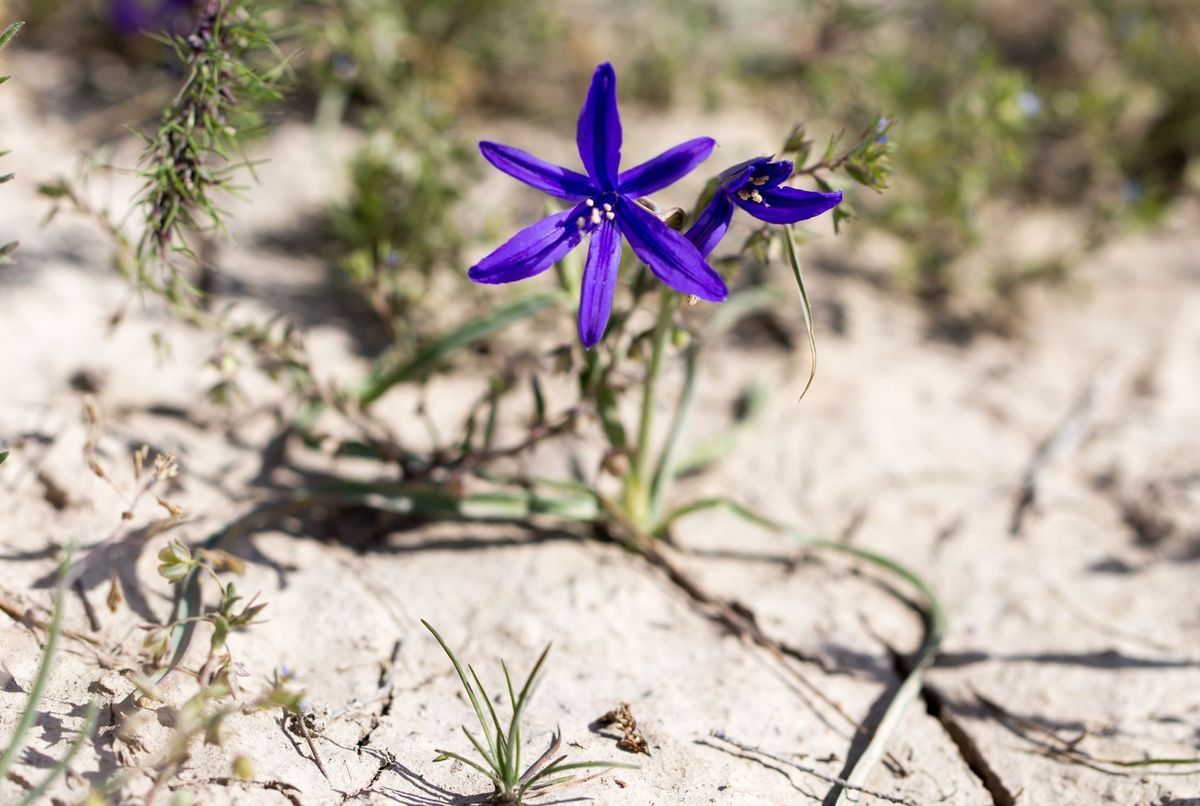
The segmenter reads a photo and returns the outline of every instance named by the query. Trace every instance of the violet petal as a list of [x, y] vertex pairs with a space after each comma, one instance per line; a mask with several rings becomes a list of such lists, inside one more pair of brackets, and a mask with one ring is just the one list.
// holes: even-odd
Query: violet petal
[[615, 190], [617, 186], [622, 140], [622, 131], [617, 102], [616, 76], [611, 64], [606, 63], [599, 66], [595, 72], [577, 125], [577, 143], [580, 155], [588, 174], [599, 188], [606, 191]]
[[777, 224], [788, 224], [812, 218], [833, 208], [842, 201], [842, 193], [838, 191], [829, 193], [808, 191], [787, 187], [757, 189], [748, 185], [742, 192], [749, 190], [757, 190], [763, 201], [758, 203], [752, 199], [742, 199], [737, 193], [733, 197], [735, 203], [752, 216], [765, 222]]
[[696, 246], [700, 254], [706, 258], [710, 255], [727, 231], [735, 209], [727, 194], [718, 189], [694, 223], [685, 234], [686, 238]]
[[621, 192], [635, 198], [648, 195], [674, 183], [689, 173], [709, 156], [716, 143], [712, 138], [704, 137], [691, 140], [677, 146], [632, 169], [622, 172], [619, 176], [619, 187]]
[[581, 342], [585, 349], [589, 349], [599, 342], [605, 331], [611, 312], [621, 254], [621, 235], [617, 225], [607, 220], [602, 222], [592, 234], [582, 279], [582, 286], [578, 318], [578, 331]]
[[483, 140], [478, 146], [485, 159], [500, 171], [552, 196], [569, 201], [579, 201], [597, 194], [592, 181], [586, 176], [544, 161], [520, 149]]
[[681, 293], [694, 295], [708, 301], [719, 302], [727, 297], [728, 291], [720, 276], [711, 268], [693, 244], [634, 201], [620, 195], [617, 199], [617, 217], [621, 230], [635, 253], [663, 283]]
[[574, 220], [580, 215], [580, 206], [548, 217], [522, 230], [470, 269], [467, 276], [476, 283], [494, 284], [514, 282], [536, 275], [564, 256], [581, 241], [581, 233]]

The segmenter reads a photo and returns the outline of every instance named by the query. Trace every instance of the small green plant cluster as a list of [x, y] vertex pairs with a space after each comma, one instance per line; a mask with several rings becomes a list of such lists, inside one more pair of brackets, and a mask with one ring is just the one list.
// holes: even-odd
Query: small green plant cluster
[[[872, 213], [859, 229], [890, 233], [905, 250], [897, 266], [901, 285], [928, 302], [950, 301], [969, 283], [963, 268], [981, 265], [998, 301], [1010, 300], [1028, 281], [1058, 280], [1087, 253], [1127, 226], [1157, 221], [1173, 199], [1196, 190], [1188, 172], [1200, 153], [1200, 96], [1189, 79], [1200, 67], [1200, 9], [1192, 3], [1139, 3], [1134, 0], [1074, 0], [1030, 13], [1007, 13], [1004, 5], [931, 0], [885, 8], [852, 0], [812, 4], [804, 28], [820, 32], [808, 48], [757, 71], [743, 61], [744, 74], [774, 88], [782, 81], [801, 81], [809, 94], [805, 105], [821, 118], [849, 125], [867, 109], [885, 109], [893, 127], [895, 192], [884, 199], [864, 199]], [[984, 215], [1002, 205], [1008, 214], [1036, 205], [1063, 207], [1078, 216], [1080, 243], [1043, 256], [1022, 258], [989, 250], [995, 240]]]
[[[10, 25], [0, 33], [0, 49], [7, 45], [20, 29], [24, 23], [18, 22]], [[16, 242], [0, 244], [0, 264], [7, 262], [11, 254], [17, 246]], [[15, 176], [11, 174], [0, 174], [0, 185], [12, 180]], [[6, 75], [0, 75], [0, 84], [4, 83], [11, 77]], [[10, 152], [0, 149], [0, 158]]]
[[576, 780], [575, 771], [591, 769], [605, 770], [635, 767], [622, 763], [591, 761], [568, 762], [566, 754], [560, 754], [562, 738], [559, 734], [554, 735], [548, 749], [522, 770], [521, 721], [551, 647], [544, 648], [518, 693], [505, 662], [501, 662], [511, 713], [506, 729], [479, 677], [469, 664], [465, 669], [453, 651], [433, 626], [423, 621], [448, 657], [473, 708], [483, 736], [483, 741], [464, 726], [462, 731], [484, 764], [454, 752], [439, 749], [436, 761], [456, 760], [487, 776], [494, 788], [492, 799], [496, 803], [521, 804], [528, 797], [533, 797]]
[[279, 98], [276, 86], [282, 66], [264, 70], [259, 63], [274, 47], [262, 7], [253, 0], [205, 0], [200, 5], [195, 26], [189, 34], [168, 40], [188, 74], [176, 99], [163, 111], [157, 131], [148, 137], [141, 168], [145, 182], [139, 201], [145, 217], [131, 272], [138, 285], [160, 293], [174, 304], [184, 304], [196, 293], [176, 259], [181, 256], [193, 263], [199, 262], [195, 244], [188, 239], [222, 228], [223, 215], [216, 193], [233, 189], [232, 179], [236, 170], [247, 165], [241, 146], [260, 129], [259, 113], [263, 106]]
[[434, 276], [457, 264], [464, 233], [455, 212], [473, 175], [473, 150], [463, 140], [457, 123], [479, 80], [478, 70], [464, 58], [481, 42], [481, 34], [515, 5], [511, 2], [439, 4], [417, 0], [340, 0], [311, 7], [312, 33], [306, 40], [308, 77], [319, 97], [317, 126], [330, 125], [344, 118], [369, 132], [349, 163], [350, 187], [348, 197], [330, 209], [328, 250], [339, 272], [337, 278], [367, 304], [377, 327], [393, 341], [413, 343], [419, 336], [424, 321], [419, 303], [428, 295]]

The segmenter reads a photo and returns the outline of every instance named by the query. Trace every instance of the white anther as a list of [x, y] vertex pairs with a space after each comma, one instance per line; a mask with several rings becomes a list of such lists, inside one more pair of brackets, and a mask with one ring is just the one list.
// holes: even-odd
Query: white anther
[[593, 209], [592, 211], [591, 222], [594, 224], [601, 224], [601, 213], [599, 209]]
[[579, 216], [576, 220], [577, 227], [580, 228], [584, 227], [586, 220], [584, 216]]
[[615, 213], [611, 211], [609, 211], [605, 213], [605, 215], [608, 220], [614, 220], [615, 218]]
[[612, 205], [608, 203], [604, 203], [603, 208], [605, 212], [610, 212], [613, 210]]
[[750, 180], [751, 184], [758, 185], [763, 185], [768, 181], [768, 177], [764, 176], [758, 176], [754, 177]]
[[593, 199], [590, 198], [586, 200], [587, 207], [588, 206], [593, 208], [595, 203]]
[[763, 200], [761, 194], [756, 190], [752, 190], [749, 195], [752, 200], [757, 203], [762, 203]]
[[743, 201], [749, 200], [750, 196], [750, 192], [744, 189], [737, 190], [738, 197]]

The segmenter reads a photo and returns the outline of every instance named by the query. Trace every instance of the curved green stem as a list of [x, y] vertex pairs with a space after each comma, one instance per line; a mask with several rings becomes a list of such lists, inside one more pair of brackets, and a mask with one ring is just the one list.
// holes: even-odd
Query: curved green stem
[[633, 520], [640, 525], [645, 525], [649, 515], [652, 476], [651, 472], [652, 434], [655, 400], [667, 344], [671, 334], [672, 320], [676, 302], [675, 293], [665, 289], [660, 292], [660, 306], [654, 336], [653, 350], [644, 386], [635, 461], [632, 470], [627, 477], [626, 504]]
[[870, 550], [807, 535], [753, 511], [728, 498], [710, 498], [688, 504], [673, 511], [656, 526], [656, 533], [662, 533], [673, 523], [686, 516], [710, 509], [721, 508], [747, 521], [784, 536], [793, 542], [807, 547], [838, 552], [869, 562], [902, 578], [916, 589], [925, 600], [925, 635], [911, 670], [902, 682], [863, 752], [847, 776], [848, 787], [842, 787], [836, 802], [837, 806], [858, 802], [858, 792], [850, 787], [863, 788], [876, 765], [885, 754], [887, 745], [909, 707], [919, 696], [926, 672], [937, 658], [946, 629], [946, 615], [935, 592], [918, 574], [891, 558]]
[[648, 512], [649, 523], [653, 524], [658, 520], [667, 491], [676, 477], [683, 435], [695, 404], [696, 379], [699, 349], [693, 344], [687, 351], [686, 355], [684, 383], [680, 395], [670, 433], [662, 451], [651, 485]]

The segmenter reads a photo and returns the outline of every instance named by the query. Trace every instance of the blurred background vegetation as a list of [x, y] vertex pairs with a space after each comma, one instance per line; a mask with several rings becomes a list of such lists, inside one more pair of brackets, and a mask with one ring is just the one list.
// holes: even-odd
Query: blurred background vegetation
[[[851, 139], [882, 114], [886, 119], [892, 187], [885, 196], [846, 181], [849, 206], [858, 216], [843, 228], [854, 238], [882, 236], [899, 247], [885, 271], [894, 286], [937, 309], [980, 287], [995, 310], [1012, 310], [1022, 288], [1033, 282], [1062, 280], [1105, 240], [1128, 228], [1154, 226], [1182, 199], [1200, 191], [1200, 4], [1190, 0], [1069, 0], [1032, 4], [1017, 1], [921, 0], [892, 4], [854, 0], [700, 0], [696, 2], [476, 0], [255, 0], [242, 5], [268, 18], [295, 74], [285, 102], [271, 112], [272, 121], [291, 116], [323, 126], [349, 124], [364, 133], [348, 167], [351, 190], [331, 203], [322, 227], [324, 249], [336, 281], [363, 299], [392, 339], [437, 275], [462, 273], [462, 250], [471, 234], [460, 227], [463, 190], [483, 168], [467, 134], [470, 122], [511, 118], [569, 133], [587, 77], [597, 62], [612, 58], [621, 70], [623, 103], [661, 110], [753, 110], [778, 120], [780, 139], [797, 123], [822, 139], [843, 130]], [[18, 48], [56, 51], [79, 64], [72, 96], [88, 106], [110, 105], [133, 116], [120, 125], [145, 126], [157, 107], [135, 102], [151, 86], [177, 86], [181, 71], [168, 46], [139, 32], [144, 29], [186, 34], [200, 0], [7, 0], [0, 20], [27, 20]], [[1068, 213], [1078, 238], [1032, 257], [1002, 247], [1014, 219], [1043, 208]], [[121, 132], [115, 125], [96, 134], [98, 140]]]

